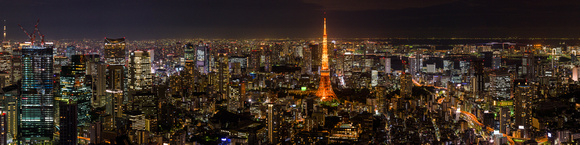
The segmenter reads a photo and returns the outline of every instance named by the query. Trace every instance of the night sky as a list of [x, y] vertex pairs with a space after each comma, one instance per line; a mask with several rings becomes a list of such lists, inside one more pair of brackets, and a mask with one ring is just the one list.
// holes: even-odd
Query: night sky
[[312, 38], [322, 36], [322, 25], [323, 11], [327, 11], [329, 38], [382, 37], [419, 37], [423, 38], [436, 37], [580, 37], [580, 1], [565, 0], [557, 1], [522, 0], [131, 0], [127, 1], [107, 0], [0, 0], [0, 19], [7, 19], [8, 39], [23, 40], [27, 37], [19, 29], [17, 24], [21, 24], [31, 32], [36, 19], [40, 19], [39, 27], [48, 39], [71, 39], [117, 37], [126, 37], [133, 40], [171, 38]]

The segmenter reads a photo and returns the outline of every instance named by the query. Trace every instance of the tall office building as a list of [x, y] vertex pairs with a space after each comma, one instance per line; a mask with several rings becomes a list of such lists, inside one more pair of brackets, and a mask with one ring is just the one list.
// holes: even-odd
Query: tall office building
[[7, 125], [7, 116], [3, 109], [0, 113], [0, 145], [6, 145], [8, 144], [8, 140]]
[[93, 105], [97, 107], [101, 107], [101, 106], [105, 105], [106, 99], [105, 99], [106, 94], [107, 80], [107, 66], [108, 65], [103, 62], [100, 62], [96, 63], [96, 72], [95, 76], [91, 77], [93, 78], [92, 84], [93, 94]]
[[533, 52], [527, 51], [525, 52], [524, 53], [522, 59], [522, 75], [524, 75], [526, 79], [531, 80], [531, 81], [535, 80], [535, 61]]
[[400, 96], [403, 97], [410, 97], [412, 94], [412, 90], [413, 84], [411, 75], [407, 73], [403, 73], [402, 75], [401, 73], [400, 84]]
[[489, 75], [490, 77], [490, 86], [486, 89], [489, 93], [489, 95], [501, 100], [506, 100], [510, 98], [512, 83], [511, 85], [512, 80], [508, 71], [506, 70], [498, 70]]
[[241, 76], [243, 73], [244, 75], [246, 71], [245, 71], [248, 65], [248, 57], [228, 57], [230, 67], [231, 71], [230, 71], [232, 76]]
[[59, 114], [60, 122], [60, 132], [59, 130], [60, 136], [60, 144], [63, 145], [74, 145], [78, 144], [77, 139], [78, 134], [77, 127], [78, 122], [77, 118], [78, 116], [77, 108], [77, 104], [73, 103], [75, 102], [71, 100], [68, 101], [64, 100], [62, 101], [58, 101], [59, 103], [59, 108], [60, 116]]
[[262, 63], [261, 58], [262, 53], [260, 52], [263, 50], [259, 49], [253, 49], [255, 50], [251, 50], [251, 54], [250, 59], [248, 65], [249, 72], [259, 72], [260, 70], [260, 64]]
[[19, 131], [19, 136], [21, 141], [28, 143], [51, 140], [53, 136], [54, 127], [54, 113], [53, 82], [53, 47], [49, 45], [50, 46], [28, 46], [22, 48], [22, 80], [20, 104], [21, 109]]
[[409, 63], [408, 66], [409, 70], [408, 68], [408, 73], [412, 76], [416, 75], [418, 69], [417, 66], [418, 62], [417, 61], [417, 56], [410, 56], [408, 59]]
[[185, 61], [190, 60], [195, 60], [196, 58], [195, 59], [195, 54], [196, 48], [194, 44], [189, 43], [184, 45], [184, 58], [187, 60]]
[[[267, 72], [271, 72], [272, 62], [272, 51], [270, 45], [260, 45], [257, 47], [261, 50], [262, 54], [260, 56], [260, 67], [264, 67], [264, 71]], [[278, 57], [280, 56], [275, 56]]]
[[149, 55], [151, 63], [154, 63], [155, 61], [155, 50], [153, 49], [151, 49], [147, 51]]
[[302, 74], [312, 74], [312, 51], [310, 47], [301, 47], [303, 48], [299, 50], [302, 50], [302, 59], [301, 66]]
[[145, 51], [134, 51], [130, 53], [129, 60], [129, 78], [128, 82], [130, 94], [133, 94], [137, 92], [152, 92], [152, 77], [150, 60], [149, 53]]
[[500, 125], [499, 127], [500, 133], [507, 133], [507, 128], [509, 128], [509, 121], [511, 118], [509, 112], [510, 111], [508, 107], [501, 107], [500, 110], [500, 115], [499, 117]]
[[321, 45], [315, 44], [310, 44], [308, 46], [311, 52], [312, 65], [316, 67], [321, 66], [322, 60], [321, 62], [322, 56], [322, 49], [324, 49], [319, 46]]
[[106, 99], [105, 103], [106, 107], [106, 113], [115, 117], [121, 117], [123, 111], [122, 106], [124, 99], [124, 94], [126, 90], [125, 67], [122, 65], [110, 65], [107, 67], [106, 86]]
[[[474, 69], [474, 76], [472, 79], [471, 84], [472, 82], [472, 87], [474, 94], [474, 98], [480, 99], [478, 98], [484, 97], [485, 85], [484, 74], [483, 70], [484, 64], [482, 60], [483, 59], [477, 59], [473, 61], [472, 65], [473, 71]], [[489, 96], [485, 98], [485, 102], [489, 104], [491, 104], [492, 100], [490, 95], [486, 95]]]
[[514, 82], [515, 88], [513, 96], [514, 96], [515, 100], [513, 106], [514, 104], [515, 116], [515, 120], [514, 124], [517, 128], [519, 133], [516, 135], [519, 135], [519, 138], [529, 138], [528, 133], [528, 131], [530, 131], [532, 121], [531, 112], [532, 108], [531, 104], [532, 98], [532, 92], [533, 90], [528, 82], [524, 80], [517, 80], [515, 81]]
[[404, 61], [403, 62], [403, 68], [402, 72], [403, 72], [400, 77], [400, 97], [409, 97], [412, 95], [413, 81], [412, 75], [408, 73], [406, 73], [408, 66], [412, 66]]
[[110, 38], [105, 38], [104, 43], [104, 54], [105, 62], [110, 65], [125, 65], [126, 49], [127, 51], [126, 47], [125, 38], [112, 39]]
[[[86, 66], [87, 58], [83, 55], [71, 55], [71, 65], [67, 66], [63, 66], [62, 69], [60, 78], [61, 100], [69, 101], [70, 100], [74, 101], [77, 104], [78, 110], [77, 109], [78, 115], [78, 124], [84, 125], [88, 125], [90, 122], [90, 116], [88, 116], [91, 109], [92, 87], [86, 82], [90, 82], [93, 80], [87, 80], [86, 73]], [[58, 112], [62, 114], [64, 112]]]
[[230, 71], [228, 63], [228, 54], [226, 50], [220, 50], [222, 51], [218, 52], [218, 60], [217, 64], [218, 70], [218, 84], [217, 82], [218, 88], [217, 86], [218, 91], [221, 95], [222, 99], [226, 99], [229, 93], [229, 89], [228, 85], [230, 81], [230, 75], [229, 71]]
[[[0, 72], [3, 76], [0, 80], [0, 86], [4, 87], [9, 85], [12, 84], [10, 75], [12, 70], [12, 48], [10, 44], [10, 42], [6, 41], [6, 26], [4, 23], [4, 36], [2, 42], [0, 46]], [[5, 24], [6, 20], [4, 20]]]
[[18, 102], [20, 94], [20, 86], [18, 85], [13, 85], [2, 88], [3, 108], [4, 113], [6, 113], [6, 117], [7, 121], [6, 126], [7, 134], [12, 138], [16, 138], [18, 133], [19, 115], [19, 111], [20, 109], [18, 105]]
[[268, 139], [271, 145], [272, 144], [277, 144], [281, 141], [280, 136], [281, 121], [280, 112], [281, 112], [279, 106], [271, 103], [269, 103], [268, 105], [267, 103], [268, 111], [268, 116], [267, 121], [268, 119], [267, 125], [268, 135]]
[[12, 49], [10, 46], [9, 42], [4, 41], [0, 47], [0, 87], [4, 87], [13, 84], [11, 80], [12, 62]]
[[195, 53], [196, 58], [196, 62], [197, 70], [199, 70], [201, 74], [206, 74], [210, 71], [209, 68], [210, 67], [209, 60], [209, 53], [210, 55], [209, 49], [209, 45], [204, 43], [200, 41], [197, 46], [196, 51], [196, 55]]
[[392, 73], [391, 68], [391, 59], [390, 57], [386, 57], [385, 60], [385, 74], [389, 74]]

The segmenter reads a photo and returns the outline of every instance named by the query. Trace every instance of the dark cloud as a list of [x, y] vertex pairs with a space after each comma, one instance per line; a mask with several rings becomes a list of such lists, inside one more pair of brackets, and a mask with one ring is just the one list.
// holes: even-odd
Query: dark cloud
[[37, 1], [29, 0], [0, 0], [0, 17], [7, 20], [9, 39], [25, 39], [26, 37], [15, 24], [19, 23], [31, 29], [36, 20], [40, 18], [40, 28], [49, 39], [71, 38], [75, 39], [113, 37], [126, 37], [130, 39], [189, 38], [263, 38], [267, 37], [286, 38], [306, 38], [319, 37], [322, 32], [322, 11], [327, 10], [329, 37], [353, 37], [511, 37], [580, 37], [580, 13], [577, 9], [580, 5], [578, 1], [561, 1], [517, 0], [506, 1], [502, 0], [409, 0], [405, 1], [385, 0], [362, 0], [358, 1], [336, 0], [321, 1], [311, 0], [298, 1], [294, 0], [131, 0], [125, 1], [103, 0], [85, 0], [81, 1], [65, 0]]

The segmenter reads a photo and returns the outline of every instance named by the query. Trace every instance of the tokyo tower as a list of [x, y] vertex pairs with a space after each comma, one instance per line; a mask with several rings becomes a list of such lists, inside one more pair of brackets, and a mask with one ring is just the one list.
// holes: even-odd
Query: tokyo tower
[[324, 25], [323, 38], [322, 47], [323, 45], [322, 52], [322, 68], [320, 72], [320, 81], [318, 89], [316, 92], [316, 96], [321, 98], [323, 100], [331, 100], [336, 98], [335, 94], [332, 90], [332, 88], [330, 80], [330, 73], [328, 61], [328, 56], [327, 39], [326, 22], [326, 18], [324, 18]]

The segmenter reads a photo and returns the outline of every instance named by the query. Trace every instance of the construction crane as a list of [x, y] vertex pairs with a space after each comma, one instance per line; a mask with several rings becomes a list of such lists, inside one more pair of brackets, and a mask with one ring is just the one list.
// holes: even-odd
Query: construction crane
[[[28, 31], [24, 28], [23, 27], [21, 24], [18, 24], [18, 25], [21, 29], [28, 37], [29, 38], [32, 45], [35, 43], [36, 35], [38, 28], [37, 28], [39, 21], [40, 20], [38, 20], [35, 26], [35, 28], [33, 32], [32, 33], [28, 33]], [[41, 36], [42, 39], [45, 37], [43, 36]], [[42, 41], [45, 41], [43, 39]], [[39, 33], [40, 35], [40, 32]], [[43, 43], [45, 42], [42, 42]]]
[[45, 44], [44, 35], [39, 31], [38, 27], [39, 21], [41, 19], [38, 19], [36, 24], [35, 27], [35, 31], [38, 32], [38, 36], [40, 37], [41, 41], [41, 45], [44, 45]]

